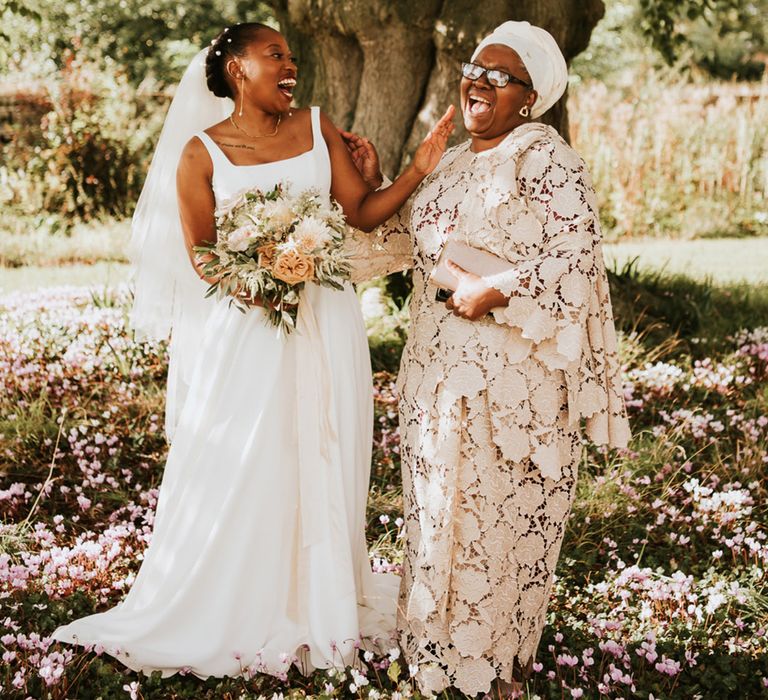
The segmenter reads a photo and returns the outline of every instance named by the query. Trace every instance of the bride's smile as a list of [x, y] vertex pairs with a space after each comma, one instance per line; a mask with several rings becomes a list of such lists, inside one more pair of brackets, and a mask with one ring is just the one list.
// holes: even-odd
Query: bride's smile
[[293, 95], [293, 91], [297, 83], [296, 78], [294, 77], [287, 77], [278, 82], [278, 87], [283, 94], [289, 99], [292, 99]]
[[244, 102], [246, 113], [251, 106], [249, 116], [253, 117], [254, 109], [269, 114], [285, 113], [290, 109], [297, 80], [297, 68], [295, 59], [284, 37], [277, 30], [265, 29], [258, 33], [241, 55], [229, 59], [226, 64], [227, 79], [232, 89], [236, 91], [242, 90], [241, 98]]

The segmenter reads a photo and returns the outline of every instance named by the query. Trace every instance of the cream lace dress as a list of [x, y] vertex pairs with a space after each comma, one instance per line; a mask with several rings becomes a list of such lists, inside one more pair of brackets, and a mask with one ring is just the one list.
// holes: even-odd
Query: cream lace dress
[[[401, 447], [406, 528], [406, 554], [398, 624], [405, 660], [420, 667], [417, 678], [423, 691], [436, 693], [451, 685], [469, 695], [487, 691], [495, 677], [510, 680], [514, 664], [524, 666], [533, 658], [544, 626], [549, 592], [573, 498], [582, 442], [580, 424], [584, 418], [588, 436], [597, 442], [623, 447], [630, 437], [622, 399], [616, 343], [594, 194], [583, 162], [552, 128], [532, 123], [514, 130], [500, 146], [479, 154], [471, 153], [468, 141], [450, 150], [400, 213], [378, 231], [356, 273], [358, 279], [413, 266], [412, 323], [399, 374]], [[452, 236], [516, 263], [512, 271], [485, 280], [511, 298], [510, 305], [475, 323], [455, 316], [434, 299], [435, 289], [427, 280], [446, 238]]]

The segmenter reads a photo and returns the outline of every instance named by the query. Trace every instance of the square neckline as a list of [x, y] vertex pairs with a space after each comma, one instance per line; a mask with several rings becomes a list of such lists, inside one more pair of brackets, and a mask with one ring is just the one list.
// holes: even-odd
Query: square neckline
[[318, 139], [315, 130], [315, 114], [316, 106], [310, 107], [310, 114], [312, 145], [311, 148], [295, 156], [261, 163], [249, 164], [235, 164], [212, 137], [203, 130], [196, 135], [199, 139], [202, 135], [213, 146], [218, 153], [229, 166], [235, 168], [250, 168], [268, 166], [288, 162], [308, 155], [314, 152], [317, 146]]

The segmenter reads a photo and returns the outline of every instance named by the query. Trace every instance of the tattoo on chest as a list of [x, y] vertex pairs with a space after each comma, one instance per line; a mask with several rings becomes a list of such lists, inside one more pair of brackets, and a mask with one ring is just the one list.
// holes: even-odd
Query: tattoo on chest
[[253, 150], [257, 150], [254, 146], [246, 144], [233, 144], [216, 141], [214, 142], [219, 146], [225, 148], [231, 148]]

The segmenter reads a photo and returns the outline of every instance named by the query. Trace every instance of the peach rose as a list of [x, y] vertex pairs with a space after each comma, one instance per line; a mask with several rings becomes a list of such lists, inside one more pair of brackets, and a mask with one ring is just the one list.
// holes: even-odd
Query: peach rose
[[287, 250], [279, 255], [274, 262], [272, 272], [274, 277], [287, 283], [293, 285], [311, 280], [314, 274], [314, 261], [309, 257], [295, 250]]
[[268, 269], [271, 269], [276, 257], [276, 249], [274, 243], [268, 243], [257, 248], [258, 256], [258, 266]]

